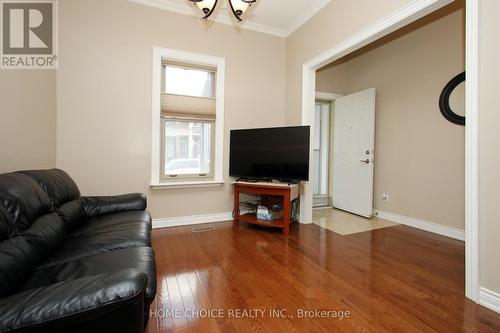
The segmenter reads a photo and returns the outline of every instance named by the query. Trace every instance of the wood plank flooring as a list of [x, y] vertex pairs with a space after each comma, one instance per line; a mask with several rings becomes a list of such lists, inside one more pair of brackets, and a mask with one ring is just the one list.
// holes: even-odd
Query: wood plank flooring
[[[192, 233], [192, 227], [153, 230], [153, 245], [157, 258], [158, 282], [158, 295], [151, 307], [152, 313], [146, 332], [386, 332], [500, 332], [500, 315], [466, 300], [464, 296], [464, 243], [404, 226], [397, 226], [345, 236], [340, 235], [316, 225], [292, 225], [290, 237], [285, 237], [279, 230], [273, 231], [243, 224], [234, 227], [232, 222], [214, 224], [216, 230], [204, 233]], [[330, 311], [321, 313], [309, 312], [310, 318], [299, 317], [306, 311]]]

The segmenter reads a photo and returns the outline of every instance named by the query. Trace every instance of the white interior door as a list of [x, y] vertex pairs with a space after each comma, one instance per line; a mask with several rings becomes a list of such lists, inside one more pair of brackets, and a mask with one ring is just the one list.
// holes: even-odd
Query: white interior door
[[374, 163], [375, 117], [375, 104], [376, 90], [373, 88], [340, 98], [335, 101], [334, 130], [333, 183], [333, 203], [334, 207], [367, 217], [371, 217], [373, 213], [373, 187]]

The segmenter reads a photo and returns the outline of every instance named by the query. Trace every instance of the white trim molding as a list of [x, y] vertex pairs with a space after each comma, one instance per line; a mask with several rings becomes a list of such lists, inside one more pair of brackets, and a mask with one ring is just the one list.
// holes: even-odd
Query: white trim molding
[[344, 96], [343, 95], [334, 93], [325, 92], [321, 92], [317, 91], [315, 95], [315, 97], [317, 100], [328, 101], [335, 101], [335, 100], [340, 98]]
[[479, 220], [478, 197], [479, 178], [478, 175], [479, 162], [478, 151], [478, 115], [479, 105], [478, 101], [479, 89], [479, 57], [478, 53], [479, 47], [478, 41], [479, 37], [479, 1], [475, 0], [466, 0], [466, 7], [466, 107], [465, 146], [465, 215], [466, 249], [465, 255], [466, 267], [466, 289], [465, 293], [468, 298], [476, 302], [479, 302]]
[[[286, 38], [299, 28], [331, 2], [331, 0], [317, 0], [310, 3], [305, 11], [301, 11], [297, 17], [284, 29], [275, 27], [270, 25], [262, 24], [246, 20], [242, 22], [238, 22], [226, 14], [216, 13], [209, 20], [219, 23], [271, 35], [282, 38]], [[179, 14], [195, 17], [200, 17], [200, 12], [193, 6], [189, 6], [186, 0], [186, 4], [173, 3], [167, 0], [129, 0], [130, 2], [172, 12]]]
[[485, 307], [498, 313], [500, 313], [500, 294], [485, 288], [481, 287], [480, 289], [479, 296], [479, 304]]
[[170, 183], [162, 182], [154, 184], [150, 184], [150, 187], [155, 190], [160, 189], [181, 189], [196, 188], [215, 187], [219, 187], [224, 185], [224, 181], [210, 180], [206, 181], [197, 181], [175, 182], [168, 182]]
[[152, 135], [151, 158], [151, 187], [156, 188], [175, 188], [200, 185], [202, 181], [198, 180], [191, 182], [164, 182], [160, 181], [161, 117], [161, 92], [162, 78], [161, 74], [162, 64], [162, 60], [165, 59], [198, 65], [212, 66], [217, 68], [216, 96], [215, 150], [215, 155], [214, 178], [209, 181], [205, 181], [203, 185], [220, 186], [223, 182], [223, 146], [224, 134], [225, 68], [225, 59], [208, 55], [192, 53], [179, 50], [170, 49], [153, 46], [152, 81]]
[[379, 210], [375, 210], [375, 215], [379, 218], [383, 219], [400, 224], [406, 225], [414, 228], [426, 231], [448, 237], [458, 240], [463, 241], [465, 240], [465, 231], [460, 229], [441, 225], [421, 219], [406, 216], [394, 213], [387, 212]]
[[405, 6], [392, 14], [384, 18], [341, 43], [332, 48], [327, 50], [309, 61], [303, 65], [311, 70], [316, 70], [357, 50], [401, 28], [454, 1], [455, 0], [414, 0], [409, 5]]
[[130, 2], [146, 6], [164, 10], [173, 12], [184, 15], [196, 15], [195, 7], [190, 8], [190, 7], [182, 4], [176, 3], [171, 2], [163, 0], [129, 0]]
[[171, 227], [186, 226], [191, 225], [211, 223], [224, 222], [232, 221], [233, 217], [232, 212], [228, 212], [224, 213], [209, 214], [188, 216], [168, 218], [153, 219], [152, 225], [153, 229], [167, 228]]

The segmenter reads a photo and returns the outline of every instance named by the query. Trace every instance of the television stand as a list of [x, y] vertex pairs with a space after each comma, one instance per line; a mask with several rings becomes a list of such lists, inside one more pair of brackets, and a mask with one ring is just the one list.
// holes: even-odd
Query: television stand
[[236, 182], [251, 183], [273, 183], [282, 184], [286, 183], [289, 185], [296, 185], [300, 184], [300, 181], [292, 180], [279, 180], [268, 178], [255, 179], [243, 177], [239, 178], [236, 178]]
[[237, 177], [236, 182], [253, 183], [265, 183], [269, 181], [265, 179], [261, 179], [243, 178], [238, 178]]
[[[299, 197], [299, 184], [272, 183], [260, 182], [255, 183], [247, 182], [234, 182], [234, 224], [238, 225], [240, 221], [261, 226], [279, 228], [283, 229], [283, 233], [289, 236], [291, 220], [291, 202]], [[261, 196], [263, 195], [280, 196], [283, 198], [283, 218], [271, 221], [263, 220], [257, 218], [256, 213], [249, 213], [240, 215], [240, 193], [244, 193]]]

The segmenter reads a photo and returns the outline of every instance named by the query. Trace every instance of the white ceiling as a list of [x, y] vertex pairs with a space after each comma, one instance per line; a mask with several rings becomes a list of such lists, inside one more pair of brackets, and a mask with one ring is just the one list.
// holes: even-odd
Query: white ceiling
[[[246, 29], [262, 32], [281, 37], [286, 37], [306, 22], [332, 0], [257, 0], [247, 12], [243, 23], [237, 23], [229, 8], [228, 0], [219, 0], [218, 7], [214, 13], [209, 19], [220, 23], [240, 26]], [[186, 15], [202, 17], [202, 14], [192, 2], [188, 0], [131, 0], [129, 1]]]

